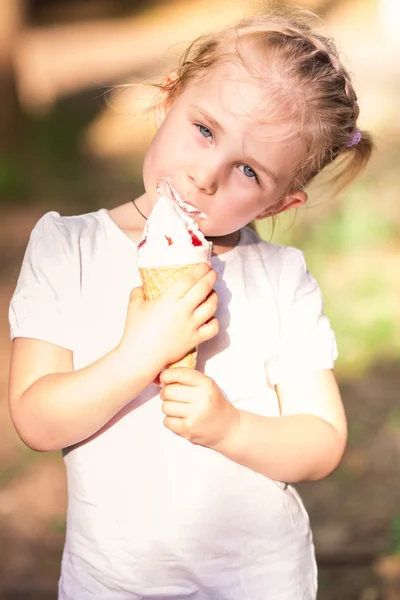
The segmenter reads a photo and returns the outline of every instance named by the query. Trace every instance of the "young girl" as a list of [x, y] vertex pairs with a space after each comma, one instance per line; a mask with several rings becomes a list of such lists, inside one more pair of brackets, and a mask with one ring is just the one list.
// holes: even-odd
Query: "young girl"
[[[155, 112], [158, 131], [146, 155], [143, 171], [145, 193], [136, 200], [112, 209], [66, 218], [53, 211], [42, 216], [32, 233], [10, 310], [13, 345], [10, 378], [10, 408], [15, 427], [26, 444], [39, 451], [63, 449], [68, 479], [68, 520], [59, 591], [60, 600], [188, 599], [193, 600], [310, 600], [316, 597], [316, 567], [308, 517], [291, 483], [324, 478], [338, 466], [346, 444], [346, 422], [338, 388], [332, 370], [336, 354], [335, 339], [323, 310], [320, 289], [306, 268], [301, 251], [264, 242], [246, 224], [305, 204], [305, 187], [320, 170], [339, 157], [342, 178], [348, 181], [365, 166], [373, 146], [368, 134], [359, 130], [357, 96], [331, 42], [315, 32], [303, 21], [274, 16], [260, 16], [193, 43], [177, 68], [163, 83]], [[148, 215], [158, 198], [157, 183], [167, 176], [186, 203], [208, 215], [208, 219], [196, 218], [202, 231], [214, 244], [213, 264], [199, 264], [156, 300], [145, 302], [136, 263], [136, 250]], [[162, 371], [160, 387], [154, 383], [165, 365], [177, 359], [200, 343], [197, 370], [178, 368]]]

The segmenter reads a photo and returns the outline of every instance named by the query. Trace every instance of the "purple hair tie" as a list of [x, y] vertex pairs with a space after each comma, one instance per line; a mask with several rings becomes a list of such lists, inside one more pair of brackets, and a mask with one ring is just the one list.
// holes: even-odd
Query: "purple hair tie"
[[361, 131], [357, 128], [355, 132], [352, 136], [350, 141], [348, 145], [348, 147], [352, 147], [358, 144], [361, 140], [362, 136]]

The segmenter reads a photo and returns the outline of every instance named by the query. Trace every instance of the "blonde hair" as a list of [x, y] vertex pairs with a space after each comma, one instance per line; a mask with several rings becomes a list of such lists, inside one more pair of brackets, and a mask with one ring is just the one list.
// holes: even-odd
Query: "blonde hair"
[[218, 65], [228, 61], [237, 61], [251, 71], [256, 61], [258, 80], [265, 83], [280, 105], [292, 108], [288, 118], [299, 126], [296, 132], [305, 147], [304, 158], [298, 166], [290, 190], [302, 189], [324, 168], [336, 160], [334, 180], [340, 190], [351, 182], [365, 168], [373, 149], [372, 137], [368, 132], [359, 130], [357, 124], [359, 109], [357, 98], [349, 73], [340, 61], [336, 47], [332, 40], [313, 30], [314, 15], [306, 10], [289, 14], [275, 13], [247, 18], [238, 24], [216, 33], [203, 36], [193, 41], [183, 54], [176, 70], [176, 77], [168, 79], [161, 87], [167, 102], [173, 101], [185, 88], [201, 79]]

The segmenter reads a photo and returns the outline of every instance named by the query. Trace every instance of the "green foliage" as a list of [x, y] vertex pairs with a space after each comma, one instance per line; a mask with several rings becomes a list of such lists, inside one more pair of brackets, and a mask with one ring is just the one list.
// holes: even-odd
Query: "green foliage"
[[21, 474], [21, 466], [17, 464], [12, 464], [9, 463], [5, 464], [0, 464], [0, 489], [7, 485], [17, 477]]
[[56, 112], [49, 114], [43, 118], [33, 119], [30, 121], [28, 133], [30, 143], [33, 144], [39, 154], [44, 158], [54, 164], [58, 164], [65, 160], [68, 163], [72, 162], [76, 151], [76, 142], [77, 128], [75, 123], [66, 116], [62, 119], [58, 118]]
[[398, 556], [400, 555], [400, 516], [396, 516], [392, 521], [391, 534], [391, 541], [390, 554]]
[[390, 430], [398, 432], [400, 431], [400, 408], [393, 408], [389, 413], [386, 420], [386, 425], [388, 428]]
[[340, 204], [330, 218], [320, 226], [314, 227], [310, 235], [305, 240], [305, 251], [320, 248], [326, 253], [341, 253], [350, 252], [356, 249], [383, 242], [390, 238], [394, 232], [392, 222], [380, 214], [371, 198], [371, 194], [362, 184], [354, 188]]
[[51, 523], [51, 530], [55, 532], [62, 535], [65, 535], [66, 529], [66, 521], [65, 517], [57, 516], [58, 517], [54, 517]]
[[16, 161], [15, 161], [10, 158], [1, 157], [0, 160], [0, 197], [5, 201], [12, 197], [12, 198], [22, 196], [26, 191], [26, 184], [21, 167], [17, 165]]
[[365, 427], [363, 423], [359, 421], [348, 421], [348, 447], [352, 447], [362, 445], [367, 439], [367, 433]]
[[46, 460], [46, 461], [61, 460], [61, 452], [48, 452], [44, 455], [29, 448], [23, 444], [21, 444], [12, 461], [8, 461], [7, 463], [0, 463], [0, 488], [5, 487], [13, 481], [22, 476], [35, 462]]

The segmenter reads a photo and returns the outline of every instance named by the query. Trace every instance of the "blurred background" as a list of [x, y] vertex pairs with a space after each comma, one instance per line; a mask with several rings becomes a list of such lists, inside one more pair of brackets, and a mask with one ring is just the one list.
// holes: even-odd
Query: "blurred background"
[[[0, 5], [0, 358], [0, 600], [55, 600], [65, 526], [66, 497], [64, 469], [60, 453], [39, 454], [26, 449], [14, 433], [7, 409], [7, 384], [10, 349], [7, 311], [31, 228], [45, 211], [54, 210], [69, 215], [115, 206], [141, 194], [141, 162], [154, 129], [149, 108], [156, 92], [148, 83], [162, 79], [186, 44], [196, 36], [268, 8], [269, 2], [240, 0], [1, 0]], [[349, 444], [341, 466], [327, 481], [298, 485], [312, 520], [320, 572], [319, 600], [392, 600], [400, 598], [400, 207], [399, 191], [400, 127], [400, 4], [395, 0], [302, 0], [300, 4], [321, 16], [321, 28], [336, 37], [344, 61], [354, 78], [361, 106], [360, 126], [374, 132], [378, 150], [363, 177], [337, 198], [333, 198], [323, 180], [314, 183], [308, 205], [296, 214], [281, 218], [273, 234], [266, 222], [259, 228], [262, 236], [275, 242], [296, 245], [305, 252], [310, 270], [317, 277], [324, 293], [326, 310], [336, 332], [340, 354], [337, 371], [349, 421]], [[118, 85], [134, 82], [146, 85], [114, 88]]]

